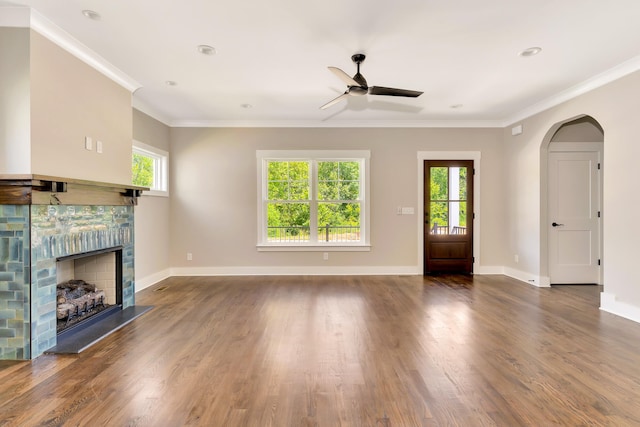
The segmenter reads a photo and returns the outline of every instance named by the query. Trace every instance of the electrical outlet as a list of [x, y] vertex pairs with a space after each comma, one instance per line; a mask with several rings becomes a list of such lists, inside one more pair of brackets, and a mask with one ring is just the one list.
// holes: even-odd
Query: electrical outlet
[[515, 263], [519, 263], [519, 257], [516, 253], [514, 256], [514, 259]]
[[327, 260], [329, 259], [329, 255], [328, 252], [324, 252], [323, 255], [323, 260]]
[[88, 136], [85, 136], [85, 149], [91, 151], [93, 148], [92, 138]]
[[187, 260], [188, 261], [192, 261], [193, 258], [192, 253], [188, 252], [186, 256]]
[[98, 140], [97, 142], [96, 140], [96, 150], [98, 154], [102, 154], [103, 152], [103, 145], [102, 141]]

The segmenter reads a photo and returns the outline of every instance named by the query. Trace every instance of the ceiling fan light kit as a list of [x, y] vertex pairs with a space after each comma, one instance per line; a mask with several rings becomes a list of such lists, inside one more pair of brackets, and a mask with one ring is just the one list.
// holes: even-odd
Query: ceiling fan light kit
[[325, 109], [334, 105], [349, 96], [360, 96], [368, 94], [373, 95], [408, 97], [417, 97], [424, 93], [419, 91], [401, 89], [376, 86], [369, 87], [366, 80], [360, 72], [360, 65], [367, 57], [363, 54], [359, 53], [352, 55], [351, 59], [357, 65], [357, 73], [352, 77], [337, 67], [327, 67], [332, 72], [345, 83], [347, 84], [347, 88], [344, 93], [325, 104], [320, 107], [320, 109]]

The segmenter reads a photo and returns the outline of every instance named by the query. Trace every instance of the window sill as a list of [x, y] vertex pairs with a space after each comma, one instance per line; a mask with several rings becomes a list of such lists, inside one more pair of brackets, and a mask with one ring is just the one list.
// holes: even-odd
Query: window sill
[[142, 196], [146, 196], [163, 197], [169, 197], [169, 192], [167, 191], [153, 190], [146, 190], [148, 191], [143, 191]]
[[371, 251], [371, 245], [367, 244], [351, 245], [280, 245], [264, 245], [258, 244], [256, 249], [260, 252], [367, 252]]

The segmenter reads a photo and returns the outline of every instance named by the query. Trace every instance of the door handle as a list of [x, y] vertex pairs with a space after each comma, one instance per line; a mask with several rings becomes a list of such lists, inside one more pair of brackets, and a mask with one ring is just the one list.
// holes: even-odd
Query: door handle
[[552, 225], [553, 227], [564, 226], [564, 224], [560, 224], [560, 223], [553, 222]]

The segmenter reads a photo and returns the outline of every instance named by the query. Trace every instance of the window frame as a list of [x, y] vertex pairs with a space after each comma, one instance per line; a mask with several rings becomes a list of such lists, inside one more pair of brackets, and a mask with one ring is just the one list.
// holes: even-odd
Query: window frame
[[154, 163], [154, 167], [153, 186], [148, 190], [143, 192], [143, 196], [147, 195], [152, 196], [169, 197], [168, 178], [168, 171], [169, 153], [156, 147], [134, 140], [132, 147], [132, 162], [133, 160], [133, 155], [136, 154], [151, 158]]
[[[370, 192], [369, 188], [370, 174], [370, 150], [256, 150], [257, 164], [257, 250], [263, 251], [370, 251], [370, 201]], [[318, 229], [317, 219], [318, 199], [317, 162], [324, 161], [356, 161], [360, 163], [361, 198], [360, 233], [362, 239], [358, 242], [323, 242], [317, 240], [317, 230], [310, 234], [315, 237], [316, 241], [304, 242], [267, 242], [267, 197], [268, 169], [267, 165], [269, 161], [303, 161], [311, 163], [310, 174], [310, 197], [309, 202], [311, 211], [310, 230]]]

